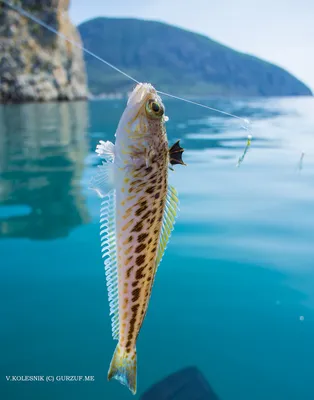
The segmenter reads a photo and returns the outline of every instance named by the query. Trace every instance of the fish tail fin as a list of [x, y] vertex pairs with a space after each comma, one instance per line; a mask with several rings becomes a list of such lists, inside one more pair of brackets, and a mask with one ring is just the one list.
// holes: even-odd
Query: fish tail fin
[[125, 349], [120, 347], [119, 343], [115, 350], [110, 366], [108, 373], [108, 380], [115, 379], [124, 385], [126, 385], [133, 394], [137, 393], [136, 392], [136, 388], [137, 382], [136, 383], [137, 365], [136, 348], [134, 347], [128, 354]]

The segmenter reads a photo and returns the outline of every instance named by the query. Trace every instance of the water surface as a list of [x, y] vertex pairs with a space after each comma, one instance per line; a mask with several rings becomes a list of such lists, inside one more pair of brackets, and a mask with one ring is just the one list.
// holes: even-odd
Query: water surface
[[[180, 194], [180, 214], [155, 282], [149, 310], [138, 341], [138, 394], [134, 397], [116, 381], [107, 383], [106, 374], [116, 343], [111, 339], [110, 322], [99, 238], [99, 198], [87, 187], [99, 161], [93, 150], [100, 139], [114, 141], [114, 132], [126, 102], [119, 100], [53, 104], [1, 106], [0, 111], [0, 283], [1, 324], [0, 391], [4, 400], [101, 399], [136, 399], [155, 382], [184, 367], [197, 366], [222, 400], [314, 400], [314, 244], [314, 101], [310, 98], [287, 99], [209, 100], [208, 105], [251, 119], [253, 140], [242, 166], [236, 169], [236, 164], [243, 151], [248, 132], [241, 128], [241, 122], [177, 101], [166, 101], [168, 138], [171, 144], [179, 138], [185, 150], [184, 157], [187, 167], [177, 166], [171, 174], [171, 182]], [[87, 375], [96, 377], [94, 382], [20, 383], [5, 381], [7, 375]], [[306, 152], [301, 170], [298, 166], [302, 151]]]

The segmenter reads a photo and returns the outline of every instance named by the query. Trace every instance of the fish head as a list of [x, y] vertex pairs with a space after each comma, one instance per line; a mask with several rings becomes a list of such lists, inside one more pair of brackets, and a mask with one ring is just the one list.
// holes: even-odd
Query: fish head
[[130, 118], [132, 123], [140, 117], [143, 117], [149, 119], [153, 119], [163, 121], [164, 117], [165, 108], [163, 104], [161, 99], [156, 90], [151, 84], [147, 83], [139, 83], [134, 89], [130, 95], [128, 100], [127, 105], [126, 111]]
[[[130, 95], [125, 109], [120, 120], [116, 133], [116, 145], [118, 150], [120, 150], [120, 157], [127, 158], [130, 151], [129, 149], [135, 146], [139, 148], [147, 147], [149, 143], [160, 141], [165, 135], [164, 123], [169, 119], [165, 115], [165, 108], [163, 103], [155, 88], [150, 83], [139, 83], [134, 89]], [[125, 157], [123, 157], [123, 153], [125, 153]]]

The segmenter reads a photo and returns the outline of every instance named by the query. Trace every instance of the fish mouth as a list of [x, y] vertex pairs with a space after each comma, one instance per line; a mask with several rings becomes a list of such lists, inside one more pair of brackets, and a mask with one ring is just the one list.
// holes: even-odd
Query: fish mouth
[[156, 90], [151, 84], [147, 83], [139, 83], [135, 88], [131, 94], [128, 100], [128, 105], [135, 106], [141, 106], [148, 100], [152, 98], [158, 98], [157, 92]]

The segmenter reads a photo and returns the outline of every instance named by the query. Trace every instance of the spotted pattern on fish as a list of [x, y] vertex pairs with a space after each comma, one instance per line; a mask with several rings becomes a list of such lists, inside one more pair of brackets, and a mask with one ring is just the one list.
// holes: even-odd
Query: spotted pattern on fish
[[164, 106], [157, 92], [152, 85], [139, 83], [132, 92], [128, 100], [127, 106], [118, 124], [115, 143], [101, 141], [96, 149], [98, 154], [108, 162], [99, 167], [100, 171], [93, 179], [92, 186], [101, 197], [109, 196], [102, 204], [101, 219], [102, 250], [105, 265], [113, 338], [119, 340], [111, 361], [108, 373], [108, 380], [116, 379], [129, 388], [134, 395], [136, 391], [136, 341], [146, 314], [157, 268], [162, 258], [172, 230], [178, 207], [178, 200], [175, 189], [168, 185], [168, 167], [171, 160], [165, 128]]
[[130, 175], [130, 179], [124, 187], [124, 193], [132, 193], [135, 197], [132, 206], [129, 201], [123, 206], [122, 201], [120, 210], [124, 223], [122, 227], [124, 240], [118, 243], [118, 254], [122, 254], [121, 263], [119, 267], [119, 282], [129, 282], [128, 288], [119, 295], [121, 304], [120, 315], [121, 319], [119, 345], [129, 354], [134, 347], [147, 309], [156, 270], [156, 259], [163, 215], [165, 211], [165, 200], [167, 192], [168, 176], [168, 148], [165, 142], [159, 150], [159, 154], [153, 157], [149, 166], [143, 165], [135, 169]]

